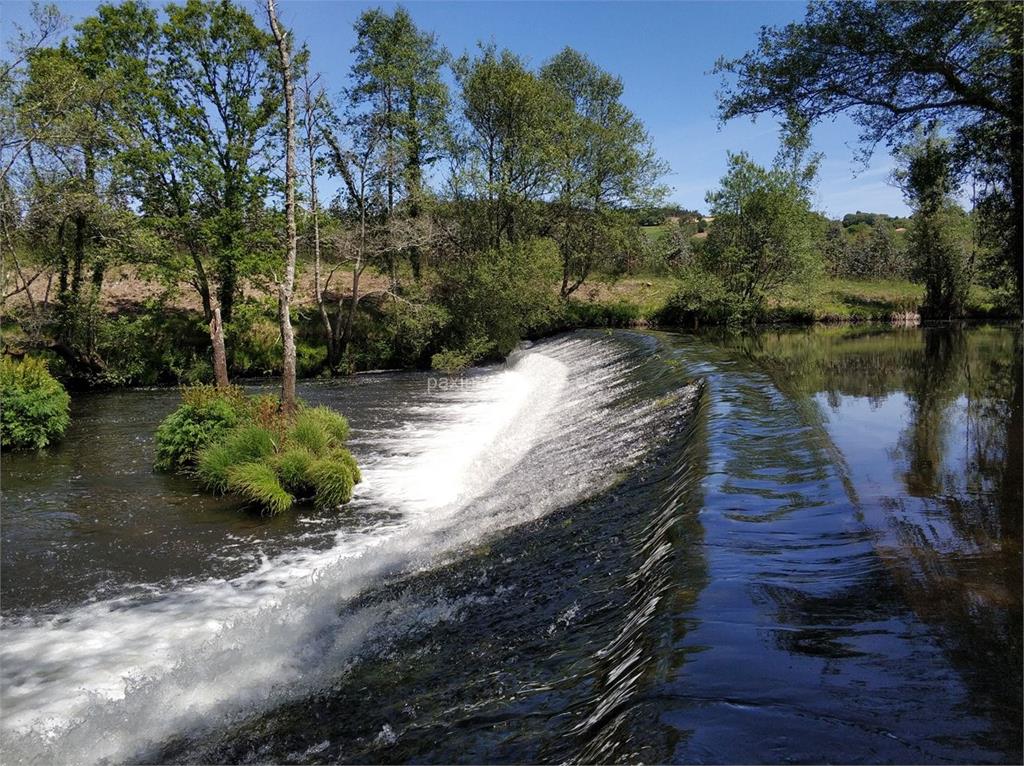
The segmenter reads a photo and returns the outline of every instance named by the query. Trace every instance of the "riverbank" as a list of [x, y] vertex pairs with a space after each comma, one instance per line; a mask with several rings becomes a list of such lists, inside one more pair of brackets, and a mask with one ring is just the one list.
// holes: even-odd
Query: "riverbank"
[[[197, 300], [185, 286], [162, 292], [144, 275], [131, 269], [122, 269], [107, 282], [95, 308], [96, 336], [106, 368], [91, 379], [76, 378], [57, 355], [49, 354], [52, 369], [72, 389], [108, 389], [134, 386], [191, 384], [211, 380], [208, 333]], [[367, 270], [348, 354], [339, 372], [347, 373], [378, 369], [424, 369], [438, 363], [435, 354], [448, 351], [443, 341], [444, 311], [431, 302], [417, 303], [416, 294], [430, 292], [430, 274], [420, 284], [410, 283], [412, 300], [387, 299], [387, 278]], [[701, 327], [717, 324], [716, 318], [697, 311], [683, 315], [665, 309], [685, 281], [671, 274], [640, 273], [622, 276], [597, 273], [565, 302], [554, 300], [551, 309], [524, 334], [533, 341], [572, 329], [666, 326]], [[769, 299], [762, 313], [748, 321], [754, 325], [916, 322], [924, 286], [904, 280], [821, 279], [785, 287]], [[261, 298], [251, 285], [247, 287], [226, 332], [232, 377], [244, 378], [278, 375], [281, 347], [274, 300]], [[329, 376], [326, 340], [318, 307], [314, 302], [311, 269], [300, 271], [293, 312], [298, 348], [298, 375], [303, 378]], [[28, 345], [12, 317], [27, 311], [24, 294], [6, 305], [3, 320], [5, 353], [17, 353]], [[971, 292], [967, 320], [1006, 319], [999, 307], [997, 294], [977, 286]], [[333, 306], [351, 300], [351, 292], [337, 280], [330, 300]], [[45, 285], [34, 285], [33, 296], [36, 306], [45, 305]], [[451, 358], [470, 360], [466, 354], [454, 353]]]

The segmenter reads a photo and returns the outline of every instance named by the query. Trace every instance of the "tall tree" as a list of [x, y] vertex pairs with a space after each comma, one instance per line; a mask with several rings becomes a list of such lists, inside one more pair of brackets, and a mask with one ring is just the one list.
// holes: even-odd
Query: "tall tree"
[[1015, 272], [1018, 297], [1024, 285], [1024, 60], [1024, 5], [1018, 0], [1007, 2], [869, 2], [843, 0], [810, 3], [804, 21], [779, 28], [763, 29], [756, 49], [737, 59], [718, 61], [717, 71], [737, 76], [723, 88], [720, 113], [723, 119], [796, 109], [813, 121], [847, 111], [863, 129], [862, 136], [868, 151], [882, 141], [898, 146], [912, 140], [915, 128], [938, 118], [953, 133], [954, 172], [979, 174], [988, 184], [989, 210], [996, 212], [1012, 235], [1002, 242], [1003, 256]]
[[325, 296], [326, 285], [323, 270], [321, 227], [321, 215], [319, 193], [319, 177], [321, 170], [321, 153], [325, 145], [324, 132], [330, 108], [326, 92], [320, 82], [320, 74], [311, 75], [307, 65], [303, 73], [301, 96], [302, 110], [301, 114], [302, 140], [306, 153], [309, 193], [309, 225], [311, 229], [311, 246], [313, 258], [314, 296], [328, 341], [329, 353], [332, 345], [332, 326]]
[[719, 274], [728, 286], [745, 303], [758, 307], [769, 293], [786, 283], [807, 275], [816, 265], [816, 252], [821, 226], [811, 209], [810, 200], [819, 158], [815, 155], [808, 157], [809, 143], [806, 123], [792, 118], [784, 127], [782, 145], [772, 167], [764, 168], [755, 163], [744, 153], [729, 154], [729, 166], [718, 190], [708, 193], [707, 200], [714, 220], [708, 235], [704, 254], [708, 267]]
[[279, 61], [279, 70], [284, 92], [286, 144], [285, 187], [286, 253], [284, 273], [278, 287], [279, 319], [283, 350], [281, 408], [286, 412], [292, 412], [297, 408], [296, 391], [296, 352], [293, 328], [290, 317], [290, 305], [294, 287], [297, 252], [297, 235], [295, 211], [296, 163], [296, 132], [294, 76], [289, 37], [279, 24], [274, 0], [267, 0], [267, 11], [269, 22], [276, 44]]
[[519, 57], [507, 50], [499, 51], [492, 45], [484, 47], [476, 58], [462, 57], [454, 66], [461, 89], [462, 110], [466, 125], [466, 135], [463, 142], [469, 168], [467, 178], [470, 189], [482, 203], [483, 211], [474, 245], [480, 248], [496, 248], [504, 242], [519, 242], [536, 232], [536, 203], [550, 191], [552, 151], [550, 140], [560, 102], [550, 85], [531, 72]]
[[[379, 9], [364, 11], [355, 24], [357, 41], [352, 51], [355, 56], [351, 71], [352, 86], [348, 92], [351, 119], [360, 121], [366, 130], [371, 122], [378, 125], [384, 137], [381, 155], [387, 214], [392, 215], [399, 204], [405, 202], [404, 215], [414, 218], [420, 216], [425, 200], [424, 171], [437, 160], [447, 141], [448, 90], [440, 74], [448, 56], [432, 35], [419, 30], [406, 10], [400, 7], [390, 15]], [[415, 247], [408, 254], [417, 279], [421, 265], [421, 254]]]
[[582, 285], [595, 265], [614, 254], [608, 251], [623, 241], [621, 226], [634, 226], [627, 217], [614, 214], [626, 206], [641, 207], [657, 204], [665, 192], [656, 183], [666, 169], [656, 158], [650, 139], [642, 123], [621, 101], [623, 86], [620, 79], [602, 70], [582, 54], [567, 47], [541, 69], [540, 75], [561, 97], [565, 108], [556, 114], [551, 139], [554, 149], [552, 163], [555, 202], [553, 232], [561, 253], [563, 266], [561, 293], [565, 298]]
[[[75, 373], [92, 374], [102, 369], [102, 361], [95, 354], [95, 308], [109, 260], [123, 254], [128, 217], [112, 181], [111, 163], [117, 142], [112, 115], [119, 100], [119, 77], [97, 62], [79, 35], [54, 48], [35, 48], [27, 57], [27, 69], [16, 100], [18, 134], [23, 137], [24, 182], [22, 192], [27, 206], [25, 222], [36, 254], [49, 257], [58, 274], [57, 346]], [[64, 98], [67, 91], [76, 94], [72, 102]]]
[[272, 121], [280, 106], [273, 37], [259, 28], [248, 12], [226, 0], [187, 0], [184, 5], [168, 5], [163, 34], [164, 55], [160, 73], [160, 96], [166, 99], [160, 136], [166, 137], [159, 155], [173, 190], [177, 182], [196, 213], [203, 239], [200, 245], [211, 253], [217, 284], [217, 295], [225, 322], [230, 322], [240, 279], [261, 269], [255, 233], [259, 231], [269, 185], [268, 151], [275, 139]]
[[967, 299], [972, 275], [973, 259], [969, 249], [969, 223], [963, 212], [951, 199], [956, 186], [951, 167], [948, 144], [933, 131], [921, 136], [918, 142], [905, 148], [901, 153], [902, 167], [898, 174], [909, 202], [914, 209], [910, 230], [910, 254], [918, 272], [923, 275], [925, 283], [925, 301], [921, 312], [930, 318], [951, 319], [962, 315]]

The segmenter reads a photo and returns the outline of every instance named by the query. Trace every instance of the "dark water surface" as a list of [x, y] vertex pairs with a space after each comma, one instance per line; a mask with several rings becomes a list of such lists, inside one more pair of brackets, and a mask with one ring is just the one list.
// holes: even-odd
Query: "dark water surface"
[[68, 441], [42, 458], [3, 455], [2, 649], [5, 761], [284, 762], [758, 762], [1022, 762], [1022, 370], [1019, 332], [1009, 328], [899, 329], [862, 327], [778, 331], [750, 337], [656, 333], [578, 333], [536, 345], [502, 368], [480, 369], [455, 388], [441, 391], [425, 374], [388, 374], [304, 386], [303, 397], [341, 408], [353, 423], [353, 446], [368, 478], [344, 514], [301, 513], [271, 520], [196, 493], [192, 483], [151, 473], [152, 428], [177, 402], [174, 391], [144, 391], [81, 397]]

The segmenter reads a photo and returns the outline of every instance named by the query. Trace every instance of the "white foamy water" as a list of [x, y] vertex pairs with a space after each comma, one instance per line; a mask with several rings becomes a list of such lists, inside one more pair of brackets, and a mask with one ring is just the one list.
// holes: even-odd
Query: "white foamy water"
[[398, 514], [399, 520], [356, 531], [340, 531], [329, 550], [297, 550], [264, 561], [258, 569], [236, 578], [189, 583], [145, 599], [127, 597], [83, 605], [60, 615], [25, 620], [4, 626], [1, 652], [4, 762], [83, 763], [124, 760], [177, 733], [227, 724], [236, 718], [310, 693], [342, 672], [364, 646], [407, 624], [428, 625], [450, 618], [457, 605], [431, 607], [398, 602], [342, 612], [343, 603], [393, 573], [425, 568], [439, 556], [503, 527], [529, 520], [605, 488], [638, 457], [657, 409], [650, 403], [618, 408], [609, 405], [629, 387], [629, 366], [620, 348], [593, 340], [569, 337], [523, 353], [511, 365], [472, 377], [466, 386], [427, 399], [415, 424], [385, 435], [356, 435], [369, 449], [354, 504]]

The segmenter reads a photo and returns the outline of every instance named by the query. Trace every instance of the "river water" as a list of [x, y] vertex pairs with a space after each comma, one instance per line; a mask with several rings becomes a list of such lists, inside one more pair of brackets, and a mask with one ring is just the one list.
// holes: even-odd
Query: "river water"
[[454, 381], [422, 373], [377, 374], [300, 385], [304, 399], [338, 408], [349, 417], [364, 481], [343, 513], [303, 511], [272, 519], [198, 492], [192, 482], [151, 472], [153, 428], [178, 402], [174, 390], [130, 391], [77, 397], [66, 442], [42, 456], [3, 455], [0, 684], [4, 763], [333, 762], [1020, 762], [1022, 757], [1021, 348], [1012, 328], [904, 329], [861, 327], [776, 331], [750, 336], [584, 331], [547, 340]]

